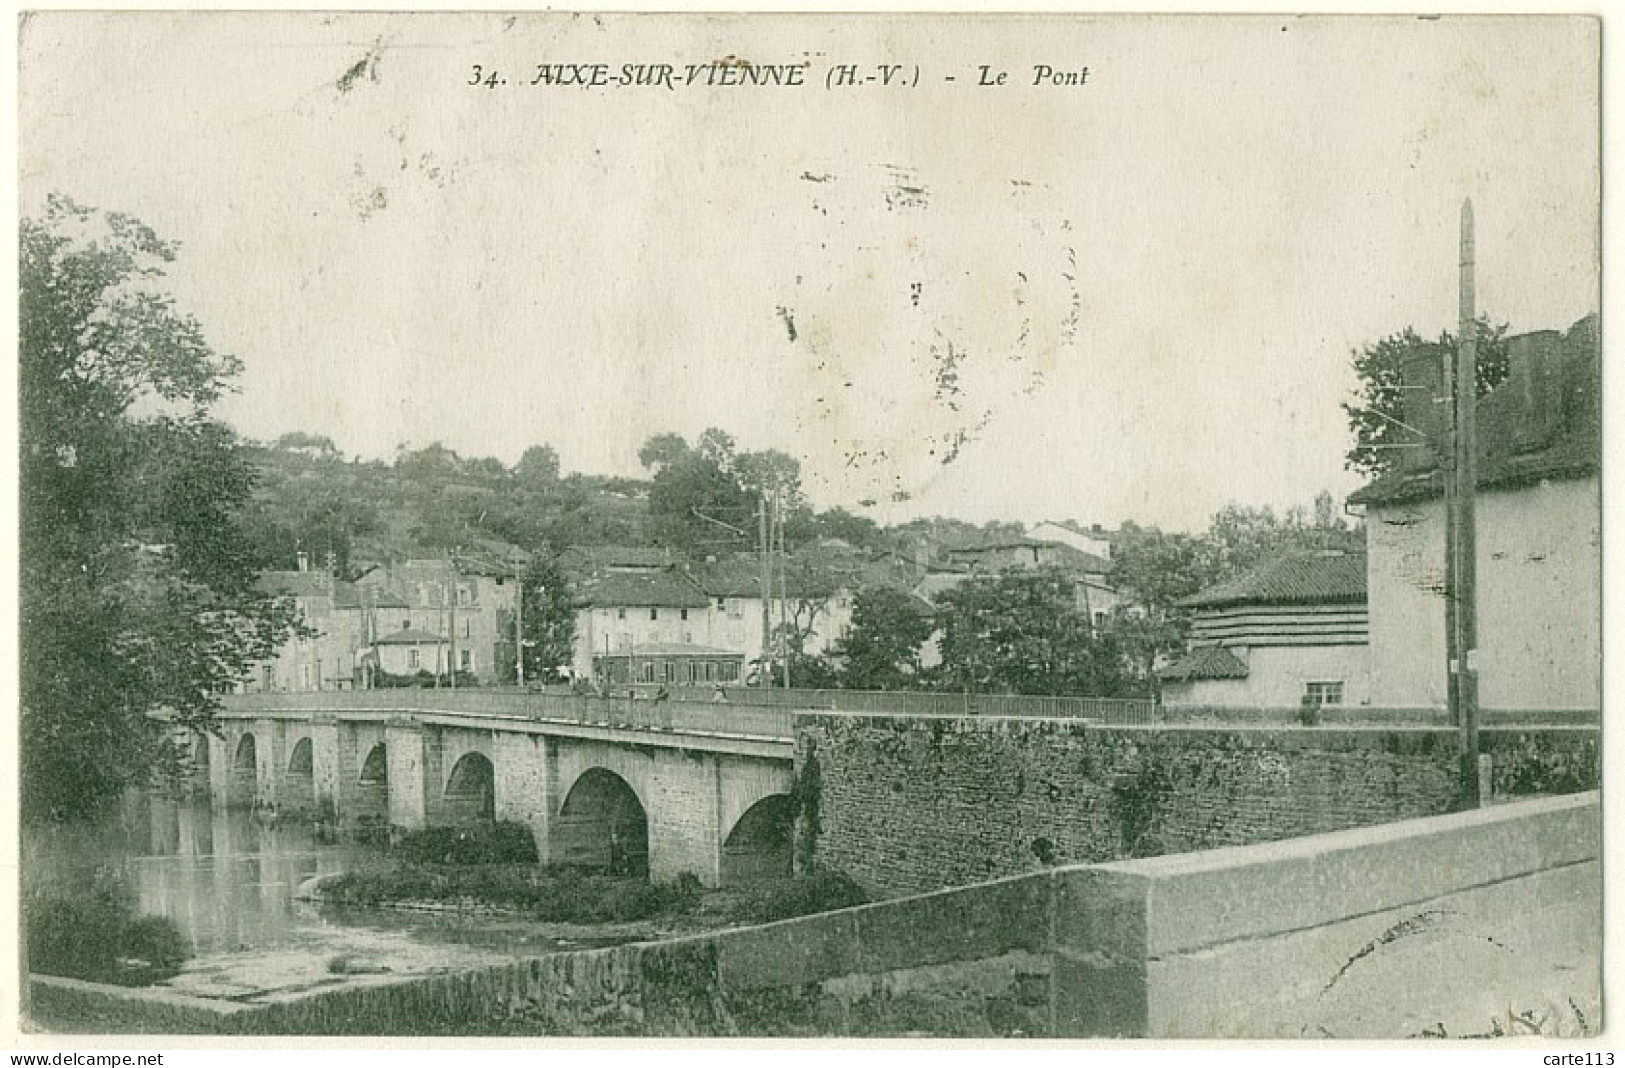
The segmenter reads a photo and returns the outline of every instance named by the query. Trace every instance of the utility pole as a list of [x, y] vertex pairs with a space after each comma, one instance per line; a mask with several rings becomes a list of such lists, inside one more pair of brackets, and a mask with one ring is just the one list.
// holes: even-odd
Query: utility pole
[[784, 525], [779, 487], [775, 487], [774, 496], [774, 517], [777, 530], [780, 595], [779, 599], [780, 633], [786, 642], [783, 658], [783, 687], [787, 690], [791, 688], [791, 650], [788, 645], [789, 635], [789, 621], [787, 575], [787, 557], [784, 540]]
[[525, 678], [523, 658], [523, 600], [524, 592], [521, 566], [516, 558], [514, 565], [516, 585], [515, 638], [516, 660], [516, 678], [518, 687], [523, 689], [525, 685]]
[[456, 632], [456, 603], [458, 595], [457, 571], [454, 555], [449, 560], [449, 594], [447, 601], [450, 634], [448, 671], [449, 685], [452, 690], [456, 690], [457, 651]]
[[765, 490], [759, 492], [758, 512], [760, 577], [762, 604], [762, 647], [759, 685], [764, 688], [771, 688], [771, 625], [770, 602], [772, 590], [768, 524], [767, 498]]
[[1483, 804], [1479, 763], [1478, 710], [1478, 663], [1476, 611], [1476, 336], [1474, 223], [1471, 200], [1463, 201], [1461, 219], [1459, 292], [1460, 314], [1458, 342], [1454, 355], [1451, 464], [1447, 486], [1447, 606], [1449, 690], [1452, 718], [1459, 728], [1462, 807], [1475, 808]]

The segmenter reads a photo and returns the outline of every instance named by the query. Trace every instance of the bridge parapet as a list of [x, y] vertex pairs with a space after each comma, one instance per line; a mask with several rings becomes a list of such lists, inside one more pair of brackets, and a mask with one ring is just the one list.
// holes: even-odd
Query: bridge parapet
[[290, 715], [303, 717], [349, 713], [392, 713], [391, 721], [410, 719], [411, 715], [454, 714], [699, 735], [790, 740], [794, 733], [795, 708], [727, 702], [661, 701], [621, 697], [609, 698], [487, 689], [446, 690], [392, 689], [384, 690], [271, 693], [224, 696], [221, 703], [228, 718]]

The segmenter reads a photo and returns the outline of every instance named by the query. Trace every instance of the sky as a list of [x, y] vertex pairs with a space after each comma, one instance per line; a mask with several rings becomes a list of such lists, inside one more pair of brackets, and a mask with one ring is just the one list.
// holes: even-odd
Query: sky
[[[245, 370], [219, 414], [253, 439], [296, 430], [330, 436], [348, 453], [375, 459], [432, 443], [513, 463], [530, 444], [552, 444], [567, 470], [637, 476], [637, 448], [654, 433], [724, 427], [747, 449], [778, 448], [800, 459], [810, 498], [889, 522], [935, 513], [973, 520], [1061, 518], [1198, 530], [1227, 501], [1282, 508], [1360, 485], [1343, 467], [1351, 349], [1409, 326], [1431, 336], [1456, 324], [1459, 205], [1470, 195], [1476, 212], [1479, 308], [1514, 331], [1564, 328], [1598, 307], [1597, 25], [1587, 19], [1122, 17], [384, 15], [53, 12], [32, 18], [20, 38], [19, 195], [28, 215], [52, 192], [137, 216], [183, 248], [166, 285]], [[529, 85], [539, 64], [671, 64], [675, 72], [726, 59], [676, 87]], [[741, 66], [802, 65], [803, 86], [706, 86], [708, 72]], [[1036, 64], [1089, 75], [1076, 85], [1033, 85]], [[830, 85], [833, 70], [853, 65], [859, 84]]]

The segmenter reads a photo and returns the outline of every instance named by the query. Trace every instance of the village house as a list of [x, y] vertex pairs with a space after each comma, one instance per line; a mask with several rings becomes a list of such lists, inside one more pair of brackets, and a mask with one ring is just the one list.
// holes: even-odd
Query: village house
[[1042, 528], [1060, 530], [1071, 536], [1065, 541], [1029, 536], [1002, 536], [948, 549], [948, 567], [931, 569], [914, 587], [916, 594], [931, 602], [942, 592], [975, 575], [1053, 567], [1072, 578], [1076, 604], [1096, 628], [1101, 627], [1114, 608], [1126, 601], [1112, 586], [1110, 578], [1112, 564], [1109, 558], [1077, 547], [1073, 542], [1081, 541], [1083, 537], [1052, 523], [1045, 523]]
[[1165, 705], [1265, 708], [1294, 708], [1306, 703], [1322, 706], [1363, 705], [1370, 701], [1371, 685], [1365, 554], [1327, 550], [1293, 552], [1275, 559], [1236, 580], [1203, 591], [1178, 603], [1193, 611], [1190, 651], [1157, 671]]
[[452, 668], [486, 686], [514, 680], [514, 618], [519, 588], [514, 565], [504, 566], [461, 553], [451, 557], [411, 559], [400, 564], [373, 568], [356, 580], [370, 642], [378, 644], [378, 664], [387, 674], [448, 673]]
[[579, 678], [595, 678], [599, 659], [630, 656], [633, 649], [646, 646], [708, 647], [710, 628], [709, 597], [680, 568], [665, 566], [657, 568], [604, 569], [592, 574], [573, 576], [576, 593], [581, 602], [577, 615], [572, 674]]
[[[352, 583], [336, 578], [330, 568], [312, 568], [307, 554], [299, 553], [297, 569], [262, 573], [258, 584], [263, 591], [293, 598], [303, 623], [314, 632], [310, 636], [290, 638], [272, 660], [259, 664], [241, 687], [245, 692], [296, 692], [361, 688], [367, 684], [366, 666], [370, 647], [366, 593]], [[391, 595], [382, 598], [383, 610], [399, 611], [406, 606]]]
[[[1535, 712], [1569, 711], [1593, 717], [1600, 710], [1601, 615], [1601, 426], [1597, 318], [1590, 315], [1564, 333], [1545, 331], [1510, 338], [1508, 378], [1479, 403], [1477, 425], [1476, 559], [1479, 699], [1483, 709]], [[1422, 359], [1404, 368], [1406, 423], [1424, 433], [1423, 447], [1400, 449], [1396, 469], [1351, 496], [1350, 503], [1364, 508], [1368, 553], [1373, 703], [1384, 707], [1438, 709], [1447, 703], [1444, 482], [1435, 450], [1447, 439], [1449, 414], [1439, 359]]]

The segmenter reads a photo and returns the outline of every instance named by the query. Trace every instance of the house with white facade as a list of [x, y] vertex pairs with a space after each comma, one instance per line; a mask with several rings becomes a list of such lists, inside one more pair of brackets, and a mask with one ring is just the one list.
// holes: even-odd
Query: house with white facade
[[[398, 639], [401, 631], [412, 631], [438, 638], [444, 649], [435, 655], [437, 667], [424, 663], [421, 669], [434, 673], [456, 671], [486, 685], [512, 681], [514, 669], [514, 617], [519, 591], [515, 565], [503, 565], [461, 553], [446, 557], [409, 559], [404, 562], [370, 569], [355, 582], [370, 646], [392, 636], [390, 643], [402, 650], [409, 646]], [[374, 649], [376, 661], [390, 674], [399, 674], [400, 658]], [[426, 659], [430, 645], [418, 641], [419, 661]]]
[[[1508, 377], [1479, 403], [1477, 421], [1476, 553], [1479, 702], [1484, 710], [1597, 715], [1601, 701], [1601, 429], [1598, 322], [1592, 315], [1564, 332], [1545, 331], [1509, 338]], [[1447, 437], [1448, 405], [1440, 360], [1417, 360], [1405, 368], [1406, 423], [1422, 432], [1421, 447], [1401, 449], [1395, 470], [1350, 496], [1364, 510], [1368, 553], [1373, 703], [1383, 707], [1439, 710], [1447, 705], [1444, 478], [1437, 458]]]
[[1327, 550], [1288, 553], [1239, 578], [1201, 592], [1179, 603], [1193, 612], [1189, 652], [1158, 670], [1165, 705], [1264, 708], [1296, 708], [1308, 701], [1321, 706], [1365, 705], [1371, 698], [1371, 666], [1367, 603], [1367, 562], [1364, 554]]

